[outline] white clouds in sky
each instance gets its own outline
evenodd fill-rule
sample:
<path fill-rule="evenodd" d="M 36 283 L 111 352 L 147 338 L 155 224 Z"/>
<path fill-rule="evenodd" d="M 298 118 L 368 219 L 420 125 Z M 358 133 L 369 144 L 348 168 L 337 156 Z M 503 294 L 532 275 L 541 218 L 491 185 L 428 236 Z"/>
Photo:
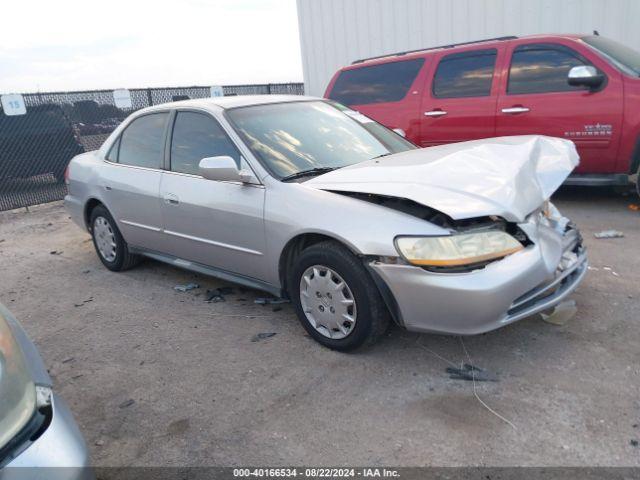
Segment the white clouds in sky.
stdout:
<path fill-rule="evenodd" d="M 301 81 L 302 74 L 295 0 L 111 0 L 99 2 L 95 0 L 10 0 L 3 4 L 0 19 L 0 93 L 16 92 L 201 85 L 212 85 Z"/>

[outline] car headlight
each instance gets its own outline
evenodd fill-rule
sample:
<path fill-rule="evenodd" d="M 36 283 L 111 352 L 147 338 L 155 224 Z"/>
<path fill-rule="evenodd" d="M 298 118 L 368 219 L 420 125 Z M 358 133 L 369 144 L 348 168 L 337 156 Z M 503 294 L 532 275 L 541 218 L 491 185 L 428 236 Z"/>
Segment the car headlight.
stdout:
<path fill-rule="evenodd" d="M 482 232 L 433 237 L 396 237 L 396 248 L 404 259 L 411 264 L 422 266 L 447 267 L 461 266 L 474 264 L 504 257 L 523 249 L 523 245 L 508 233 L 501 231 L 486 231 Z"/>
<path fill-rule="evenodd" d="M 33 415 L 36 407 L 36 387 L 26 366 L 26 362 L 21 349 L 17 343 L 7 322 L 0 312 L 0 449 L 13 439 L 29 421 Z"/>

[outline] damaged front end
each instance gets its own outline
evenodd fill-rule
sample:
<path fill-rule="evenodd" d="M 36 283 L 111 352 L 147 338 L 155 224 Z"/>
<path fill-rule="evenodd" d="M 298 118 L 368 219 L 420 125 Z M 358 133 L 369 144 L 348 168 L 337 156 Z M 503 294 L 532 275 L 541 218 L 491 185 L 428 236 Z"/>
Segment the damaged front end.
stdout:
<path fill-rule="evenodd" d="M 453 273 L 468 272 L 482 268 L 494 261 L 521 250 L 531 243 L 525 233 L 513 222 L 509 222 L 502 218 L 495 216 L 456 220 L 441 212 L 408 199 L 353 192 L 334 191 L 334 193 L 375 204 L 425 220 L 449 232 L 448 236 L 439 237 L 399 236 L 394 240 L 401 259 L 408 264 L 412 264 L 432 272 Z M 434 256 L 440 254 L 440 258 L 429 259 L 410 255 L 408 250 L 416 249 L 420 242 L 433 244 L 429 249 Z M 484 244 L 485 249 L 484 253 L 478 252 L 479 243 Z M 475 248 L 476 254 L 470 253 Z M 490 245 L 491 243 L 504 245 Z M 465 256 L 465 249 L 469 254 Z M 450 250 L 448 256 L 446 250 Z"/>

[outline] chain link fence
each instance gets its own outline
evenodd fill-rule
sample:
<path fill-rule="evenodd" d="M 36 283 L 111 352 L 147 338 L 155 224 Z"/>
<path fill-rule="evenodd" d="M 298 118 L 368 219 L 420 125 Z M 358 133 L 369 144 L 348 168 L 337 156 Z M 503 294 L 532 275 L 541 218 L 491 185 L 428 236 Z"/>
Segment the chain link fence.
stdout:
<path fill-rule="evenodd" d="M 152 105 L 187 99 L 206 98 L 211 96 L 211 87 L 195 86 L 191 87 L 130 89 L 131 108 L 118 108 L 115 104 L 113 90 L 23 94 L 26 114 L 7 116 L 0 105 L 0 211 L 7 210 L 59 200 L 65 196 L 64 172 L 71 158 L 80 153 L 98 149 L 111 132 L 133 111 Z M 224 95 L 283 94 L 303 95 L 304 91 L 302 82 L 281 84 L 237 85 L 223 87 Z"/>

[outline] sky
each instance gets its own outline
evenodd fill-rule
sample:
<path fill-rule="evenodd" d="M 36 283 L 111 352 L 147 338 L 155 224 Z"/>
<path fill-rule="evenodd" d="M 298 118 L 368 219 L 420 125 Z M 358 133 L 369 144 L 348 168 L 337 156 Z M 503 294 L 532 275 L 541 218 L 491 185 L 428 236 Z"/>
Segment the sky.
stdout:
<path fill-rule="evenodd" d="M 0 93 L 16 93 L 126 88 L 205 85 L 222 85 L 302 81 L 302 71 L 296 5 L 295 0 L 110 0 L 103 2 L 80 0 L 14 0 L 5 5 L 0 33 Z"/>

